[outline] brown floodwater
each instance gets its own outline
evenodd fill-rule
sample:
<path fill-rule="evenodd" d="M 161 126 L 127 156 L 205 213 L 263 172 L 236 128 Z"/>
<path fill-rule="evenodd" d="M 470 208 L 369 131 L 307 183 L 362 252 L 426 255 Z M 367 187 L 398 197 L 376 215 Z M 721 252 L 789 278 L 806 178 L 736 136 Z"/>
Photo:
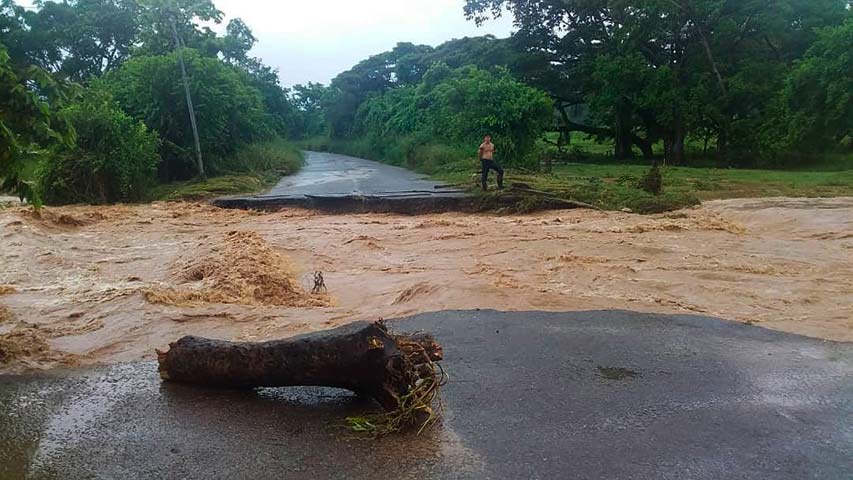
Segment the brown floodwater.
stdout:
<path fill-rule="evenodd" d="M 704 314 L 820 338 L 853 342 L 853 198 L 817 199 L 772 198 L 713 201 L 693 209 L 652 216 L 582 210 L 555 211 L 514 216 L 456 213 L 412 216 L 385 214 L 331 215 L 296 209 L 265 213 L 218 209 L 207 205 L 180 203 L 123 206 L 46 208 L 39 216 L 20 206 L 0 210 L 0 368 L 5 371 L 156 358 L 153 351 L 186 334 L 255 341 L 324 329 L 351 321 L 391 318 L 444 309 L 552 310 L 629 309 L 635 311 Z M 311 294 L 314 271 L 323 271 L 327 292 Z"/>

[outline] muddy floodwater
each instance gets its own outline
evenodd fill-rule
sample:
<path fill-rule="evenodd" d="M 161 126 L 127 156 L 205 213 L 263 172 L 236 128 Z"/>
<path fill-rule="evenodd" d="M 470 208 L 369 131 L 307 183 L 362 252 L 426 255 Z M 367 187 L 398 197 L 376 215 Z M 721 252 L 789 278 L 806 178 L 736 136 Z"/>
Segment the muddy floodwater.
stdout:
<path fill-rule="evenodd" d="M 456 213 L 412 216 L 383 214 L 331 215 L 295 209 L 271 213 L 224 210 L 201 204 L 173 203 L 127 206 L 45 208 L 40 215 L 22 207 L 0 209 L 0 368 L 5 371 L 155 358 L 154 350 L 186 334 L 255 341 L 324 329 L 354 320 L 389 318 L 445 309 L 548 310 L 630 309 L 636 311 L 703 314 L 824 339 L 853 341 L 853 198 L 819 199 L 774 199 L 718 200 L 693 209 L 652 216 L 582 210 L 559 211 L 513 216 Z M 315 271 L 322 271 L 326 288 L 313 293 Z"/>

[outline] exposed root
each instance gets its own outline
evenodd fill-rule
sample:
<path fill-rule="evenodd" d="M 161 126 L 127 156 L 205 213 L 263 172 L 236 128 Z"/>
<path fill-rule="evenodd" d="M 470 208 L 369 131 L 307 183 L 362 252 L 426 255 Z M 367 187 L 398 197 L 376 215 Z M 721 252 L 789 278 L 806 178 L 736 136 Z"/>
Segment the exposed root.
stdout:
<path fill-rule="evenodd" d="M 403 361 L 393 379 L 396 384 L 400 382 L 399 376 L 406 376 L 405 382 L 409 385 L 406 393 L 402 395 L 395 395 L 399 406 L 395 411 L 348 417 L 346 421 L 348 428 L 359 434 L 377 437 L 416 427 L 417 435 L 435 423 L 441 417 L 442 405 L 439 396 L 439 389 L 447 383 L 448 376 L 438 362 L 443 358 L 443 352 L 440 345 L 428 334 L 418 334 L 412 336 L 400 335 L 394 336 L 397 347 L 403 354 Z"/>
<path fill-rule="evenodd" d="M 17 289 L 13 286 L 9 285 L 0 285 L 0 295 L 5 295 L 10 294 L 17 293 Z"/>
<path fill-rule="evenodd" d="M 224 235 L 221 241 L 207 241 L 198 245 L 197 249 L 178 261 L 172 268 L 173 279 L 181 286 L 150 289 L 145 291 L 145 298 L 152 303 L 175 305 L 191 305 L 201 303 L 259 304 L 304 307 L 328 306 L 330 302 L 325 295 L 309 295 L 296 282 L 287 258 L 269 246 L 259 234 L 249 231 L 232 231 Z"/>

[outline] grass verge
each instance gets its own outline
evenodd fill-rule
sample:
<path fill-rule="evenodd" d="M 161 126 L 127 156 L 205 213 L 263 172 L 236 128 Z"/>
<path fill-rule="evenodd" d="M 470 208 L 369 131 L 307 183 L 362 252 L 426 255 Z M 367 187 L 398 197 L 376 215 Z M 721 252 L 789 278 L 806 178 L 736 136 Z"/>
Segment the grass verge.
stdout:
<path fill-rule="evenodd" d="M 234 157 L 228 160 L 229 171 L 214 177 L 158 185 L 151 190 L 150 195 L 151 200 L 198 200 L 222 196 L 259 193 L 276 184 L 281 177 L 295 173 L 304 163 L 302 152 L 294 145 L 283 140 L 272 141 L 249 145 L 237 152 Z"/>
<path fill-rule="evenodd" d="M 658 213 L 696 205 L 705 200 L 732 198 L 785 196 L 792 197 L 853 196 L 853 170 L 833 171 L 802 171 L 684 167 L 662 167 L 663 191 L 660 195 L 652 195 L 639 187 L 640 180 L 650 167 L 644 163 L 623 164 L 607 162 L 603 163 L 575 163 L 555 166 L 551 173 L 529 172 L 517 169 L 507 169 L 505 181 L 507 185 L 518 183 L 563 199 L 585 202 L 607 210 L 629 209 L 638 213 Z M 398 148 L 388 147 L 385 153 L 370 150 L 365 142 L 334 140 L 315 138 L 300 144 L 304 149 L 328 151 L 361 157 L 410 168 L 444 182 L 469 189 L 472 193 L 482 196 L 484 204 L 488 204 L 493 193 L 484 194 L 478 190 L 479 164 L 473 156 L 466 158 L 466 153 L 438 145 L 411 146 L 398 155 Z M 531 199 L 528 205 L 519 205 L 518 210 L 535 209 L 535 200 Z M 494 173 L 489 178 L 494 185 Z"/>

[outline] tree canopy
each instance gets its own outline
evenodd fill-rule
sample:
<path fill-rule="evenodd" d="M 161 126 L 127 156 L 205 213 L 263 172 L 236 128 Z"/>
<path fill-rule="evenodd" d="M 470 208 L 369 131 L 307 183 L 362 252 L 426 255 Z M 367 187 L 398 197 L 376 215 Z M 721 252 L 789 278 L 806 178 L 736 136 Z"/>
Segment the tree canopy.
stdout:
<path fill-rule="evenodd" d="M 504 159 L 510 164 L 521 165 L 525 163 L 539 134 L 547 127 L 551 114 L 551 101 L 544 93 L 513 78 L 505 68 L 492 72 L 470 65 L 453 70 L 444 63 L 436 63 L 423 74 L 421 81 L 416 84 L 391 89 L 380 95 L 375 95 L 361 105 L 356 117 L 354 131 L 356 135 L 372 141 L 377 149 L 387 148 L 392 137 L 409 136 L 417 144 L 439 143 L 473 151 L 472 143 L 487 134 L 493 135 Z"/>
<path fill-rule="evenodd" d="M 612 136 L 616 142 L 615 155 L 622 158 L 632 156 L 632 143 L 651 156 L 650 144 L 663 139 L 667 158 L 676 163 L 686 163 L 684 142 L 689 135 L 713 135 L 720 159 L 735 160 L 755 155 L 758 142 L 755 134 L 767 120 L 791 68 L 815 40 L 817 29 L 839 26 L 850 13 L 847 0 L 749 0 L 734 2 L 723 0 L 652 0 L 630 1 L 594 0 L 466 0 L 465 15 L 478 22 L 502 14 L 505 8 L 512 12 L 517 30 L 513 38 L 528 53 L 547 58 L 548 75 L 528 75 L 533 84 L 548 91 L 563 109 L 582 103 L 590 106 L 590 125 L 565 122 L 562 128 Z"/>
<path fill-rule="evenodd" d="M 476 22 L 511 13 L 516 30 L 510 38 L 468 37 L 433 46 L 404 43 L 360 61 L 325 85 L 314 83 L 283 88 L 277 71 L 250 54 L 257 39 L 246 22 L 232 18 L 221 35 L 209 27 L 225 17 L 212 0 L 80 0 L 38 1 L 33 9 L 20 7 L 11 0 L 0 0 L 0 175 L 4 188 L 35 200 L 40 178 L 32 178 L 33 164 L 56 161 L 59 168 L 40 168 L 42 185 L 62 186 L 65 179 L 80 178 L 98 162 L 68 162 L 70 153 L 92 161 L 111 151 L 128 151 L 127 166 L 116 165 L 117 172 L 146 171 L 153 161 L 161 181 L 190 179 L 196 173 L 190 154 L 193 145 L 177 52 L 183 53 L 199 126 L 201 147 L 215 174 L 233 168 L 234 153 L 253 143 L 274 141 L 275 137 L 304 138 L 318 136 L 369 143 L 374 150 L 396 149 L 395 158 L 405 158 L 412 145 L 437 145 L 443 159 L 459 153 L 488 130 L 511 163 L 531 162 L 544 129 L 559 132 L 561 141 L 578 131 L 612 142 L 615 158 L 662 157 L 670 164 L 690 164 L 700 142 L 721 166 L 773 165 L 785 162 L 802 165 L 823 154 L 853 152 L 851 81 L 853 41 L 853 10 L 848 0 L 468 0 L 461 14 Z M 87 141 L 93 130 L 117 125 L 137 133 L 135 145 L 124 145 L 116 135 L 109 135 L 113 150 Z M 141 184 L 113 174 L 101 198 L 132 197 L 127 185 Z M 84 192 L 66 192 L 63 197 L 87 197 Z M 99 104 L 85 103 L 87 97 L 103 99 Z"/>

